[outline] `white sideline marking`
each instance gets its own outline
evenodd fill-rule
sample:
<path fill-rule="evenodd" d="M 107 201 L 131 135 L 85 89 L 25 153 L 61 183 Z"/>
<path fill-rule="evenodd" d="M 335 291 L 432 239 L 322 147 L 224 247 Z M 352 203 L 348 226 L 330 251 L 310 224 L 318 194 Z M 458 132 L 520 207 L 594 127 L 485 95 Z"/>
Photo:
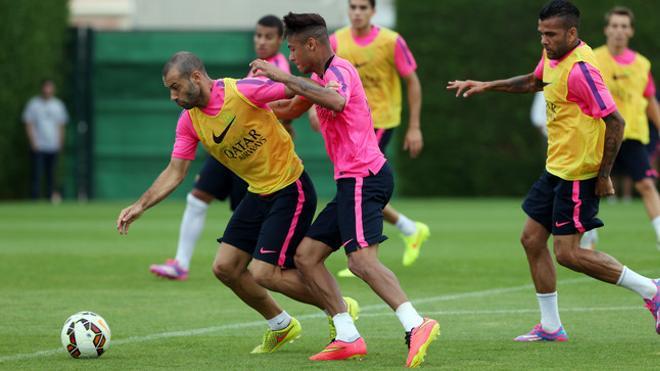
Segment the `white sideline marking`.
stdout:
<path fill-rule="evenodd" d="M 201 335 L 225 330 L 264 326 L 264 320 L 247 322 L 193 329 L 158 333 L 144 336 L 135 336 L 112 341 L 112 345 L 118 345 L 145 342 L 159 339 Z M 532 283 L 518 286 L 501 288 L 444 295 L 413 300 L 417 304 L 446 301 L 497 294 L 507 293 L 533 289 Z M 516 309 L 512 310 L 472 311 L 439 311 L 433 312 L 421 311 L 425 314 L 452 315 L 497 314 L 536 313 L 538 309 Z M 64 349 L 60 348 L 0 357 L 0 363 L 50 356 L 61 353 L 65 353 Z M 613 307 L 611 308 L 566 308 L 561 311 L 585 311 L 628 310 L 640 307 Z M 558 281 L 557 285 L 564 285 L 592 281 L 592 279 L 584 277 Z M 295 316 L 299 319 L 320 318 L 326 316 L 322 312 Z M 361 307 L 363 311 L 388 308 L 385 304 L 375 304 Z M 392 315 L 391 311 L 377 313 L 360 313 L 362 317 Z"/>

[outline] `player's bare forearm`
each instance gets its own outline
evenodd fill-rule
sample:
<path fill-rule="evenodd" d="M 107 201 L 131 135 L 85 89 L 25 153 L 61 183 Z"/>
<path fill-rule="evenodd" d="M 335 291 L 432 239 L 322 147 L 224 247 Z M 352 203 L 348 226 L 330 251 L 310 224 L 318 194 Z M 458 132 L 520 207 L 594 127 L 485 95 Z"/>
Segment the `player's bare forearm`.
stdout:
<path fill-rule="evenodd" d="M 313 105 L 308 101 L 304 100 L 299 97 L 295 97 L 291 99 L 285 99 L 272 102 L 268 104 L 271 109 L 279 120 L 291 120 L 295 119 L 299 117 L 307 111 Z"/>
<path fill-rule="evenodd" d="M 31 149 L 34 150 L 36 149 L 36 141 L 35 137 L 36 137 L 34 130 L 34 126 L 33 124 L 29 122 L 25 124 L 26 131 Z"/>
<path fill-rule="evenodd" d="M 414 72 L 404 78 L 406 82 L 407 88 L 407 97 L 409 108 L 409 128 L 420 128 L 420 122 L 422 99 L 422 93 L 421 84 L 417 75 L 415 72 Z"/>
<path fill-rule="evenodd" d="M 530 93 L 539 91 L 543 89 L 543 83 L 535 77 L 533 73 L 514 77 L 508 79 L 486 82 L 485 90 L 490 91 L 495 91 L 513 93 Z"/>
<path fill-rule="evenodd" d="M 320 105 L 336 112 L 340 112 L 343 110 L 346 100 L 335 89 L 322 87 L 312 80 L 303 77 L 288 75 L 282 82 L 295 94 L 303 96 L 313 103 Z"/>
<path fill-rule="evenodd" d="M 164 199 L 179 186 L 184 179 L 188 171 L 191 161 L 182 159 L 172 158 L 170 162 L 163 172 L 158 177 L 150 187 L 140 198 L 136 203 L 144 210 L 148 209 Z"/>
<path fill-rule="evenodd" d="M 652 96 L 647 99 L 648 100 L 647 113 L 648 118 L 652 121 L 658 130 L 660 131 L 660 105 L 657 100 L 655 96 Z"/>
<path fill-rule="evenodd" d="M 598 176 L 602 178 L 608 178 L 622 142 L 625 124 L 625 121 L 618 111 L 616 111 L 602 119 L 605 121 L 606 125 L 603 154 L 600 168 Z"/>

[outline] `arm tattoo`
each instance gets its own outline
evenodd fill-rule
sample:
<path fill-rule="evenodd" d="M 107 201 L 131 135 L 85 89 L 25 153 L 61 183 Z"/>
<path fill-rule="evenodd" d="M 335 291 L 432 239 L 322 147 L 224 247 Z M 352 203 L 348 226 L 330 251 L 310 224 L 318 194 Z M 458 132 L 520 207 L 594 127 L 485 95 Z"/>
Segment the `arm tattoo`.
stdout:
<path fill-rule="evenodd" d="M 286 85 L 293 91 L 297 94 L 305 95 L 305 93 L 319 93 L 325 90 L 320 85 L 316 84 L 299 77 L 292 77 L 287 81 Z"/>
<path fill-rule="evenodd" d="M 493 81 L 489 90 L 493 90 L 498 91 L 512 93 L 527 93 L 534 92 L 539 90 L 539 84 L 542 89 L 543 83 L 536 79 L 532 73 L 530 74 L 513 77 L 505 80 L 501 80 Z"/>
<path fill-rule="evenodd" d="M 618 152 L 622 141 L 625 123 L 618 111 L 615 112 L 602 119 L 606 122 L 606 127 L 604 143 L 603 155 L 600 168 L 598 175 L 600 177 L 608 177 L 610 173 Z"/>

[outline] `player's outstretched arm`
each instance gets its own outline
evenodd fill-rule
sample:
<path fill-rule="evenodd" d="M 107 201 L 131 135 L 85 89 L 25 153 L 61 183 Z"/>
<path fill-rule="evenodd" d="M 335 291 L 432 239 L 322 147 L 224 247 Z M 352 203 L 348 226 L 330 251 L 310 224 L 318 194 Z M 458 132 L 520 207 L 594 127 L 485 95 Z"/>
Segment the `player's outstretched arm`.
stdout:
<path fill-rule="evenodd" d="M 456 90 L 456 97 L 461 95 L 466 98 L 472 95 L 482 93 L 486 91 L 495 91 L 513 93 L 532 93 L 543 89 L 543 82 L 535 77 L 533 73 L 525 75 L 518 76 L 503 80 L 488 81 L 484 82 L 482 81 L 466 80 L 464 81 L 460 80 L 450 81 L 447 86 L 447 90 Z"/>
<path fill-rule="evenodd" d="M 184 179 L 188 171 L 191 161 L 177 158 L 172 158 L 165 170 L 161 173 L 151 186 L 135 203 L 121 211 L 117 219 L 117 228 L 120 234 L 127 234 L 130 224 L 142 215 L 142 213 L 162 200 L 178 187 Z"/>
<path fill-rule="evenodd" d="M 614 188 L 610 178 L 610 173 L 620 147 L 623 137 L 625 122 L 623 118 L 617 110 L 609 115 L 603 118 L 604 122 L 606 123 L 606 127 L 602 160 L 597 179 L 596 186 L 596 195 L 600 197 L 610 196 L 614 194 Z"/>
<path fill-rule="evenodd" d="M 278 82 L 284 83 L 289 91 L 294 94 L 303 96 L 313 103 L 320 105 L 336 112 L 341 112 L 347 100 L 339 94 L 334 88 L 321 86 L 312 80 L 302 77 L 294 76 L 283 71 L 269 63 L 263 60 L 257 59 L 249 64 L 256 71 L 255 76 L 263 76 Z"/>

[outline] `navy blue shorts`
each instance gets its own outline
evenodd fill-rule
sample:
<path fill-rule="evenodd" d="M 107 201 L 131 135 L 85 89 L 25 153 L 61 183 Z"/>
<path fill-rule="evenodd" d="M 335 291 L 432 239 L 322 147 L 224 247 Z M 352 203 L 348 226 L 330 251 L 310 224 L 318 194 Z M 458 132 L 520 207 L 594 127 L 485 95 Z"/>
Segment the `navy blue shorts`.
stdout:
<path fill-rule="evenodd" d="M 343 246 L 347 255 L 361 248 L 381 243 L 387 239 L 383 234 L 383 209 L 390 200 L 394 185 L 392 173 L 389 164 L 385 163 L 379 172 L 363 178 L 341 178 L 336 181 L 337 193 L 334 199 L 321 211 L 308 231 L 307 236 L 313 239 L 324 243 L 336 251 Z"/>
<path fill-rule="evenodd" d="M 245 195 L 248 187 L 247 183 L 211 156 L 208 156 L 204 163 L 202 168 L 197 176 L 195 183 L 194 188 L 203 191 L 212 195 L 217 199 L 223 201 L 229 197 L 230 205 L 230 209 L 234 211 Z"/>
<path fill-rule="evenodd" d="M 541 224 L 554 235 L 570 235 L 585 232 L 592 229 L 602 227 L 604 223 L 596 217 L 599 209 L 599 198 L 595 194 L 596 178 L 579 181 L 566 181 L 545 171 L 540 178 L 534 183 L 523 203 L 522 208 L 529 217 Z"/>
<path fill-rule="evenodd" d="M 316 209 L 317 197 L 311 180 L 304 171 L 299 180 L 281 190 L 269 195 L 261 195 L 248 192 L 235 211 L 229 221 L 223 236 L 217 241 L 229 244 L 250 254 L 253 258 L 284 268 L 291 268 L 295 267 L 293 259 L 298 245 L 306 233 L 313 219 Z"/>
<path fill-rule="evenodd" d="M 381 129 L 375 129 L 376 136 L 379 144 L 379 148 L 384 155 L 386 152 L 387 147 L 391 140 L 394 130 L 394 128 L 386 129 Z"/>
<path fill-rule="evenodd" d="M 648 152 L 643 144 L 636 140 L 624 140 L 622 143 L 613 167 L 612 173 L 616 175 L 628 175 L 636 182 L 640 181 L 646 178 L 657 178 L 657 172 L 651 168 Z"/>

